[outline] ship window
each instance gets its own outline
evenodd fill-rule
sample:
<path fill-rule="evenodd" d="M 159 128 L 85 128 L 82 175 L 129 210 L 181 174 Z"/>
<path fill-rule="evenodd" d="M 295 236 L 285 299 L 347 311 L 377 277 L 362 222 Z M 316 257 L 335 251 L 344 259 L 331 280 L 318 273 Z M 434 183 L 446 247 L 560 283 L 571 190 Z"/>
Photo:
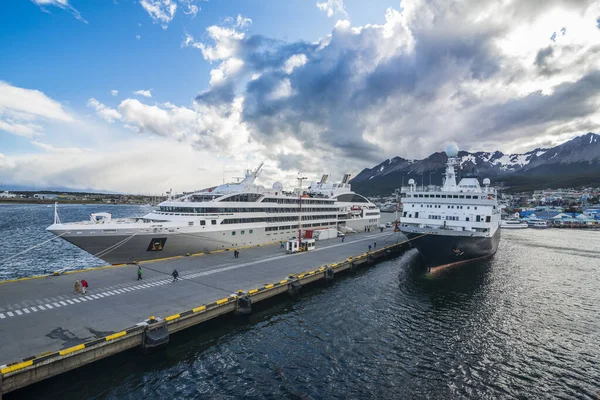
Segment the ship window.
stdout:
<path fill-rule="evenodd" d="M 470 209 L 470 206 L 467 206 L 467 209 Z"/>
<path fill-rule="evenodd" d="M 407 213 L 408 212 L 403 212 L 403 217 L 406 217 Z"/>
<path fill-rule="evenodd" d="M 473 199 L 478 199 L 478 196 L 473 196 Z"/>
<path fill-rule="evenodd" d="M 464 195 L 460 195 L 459 198 L 464 198 Z"/>
<path fill-rule="evenodd" d="M 205 226 L 206 222 L 205 220 L 201 220 L 200 223 L 201 226 Z"/>
<path fill-rule="evenodd" d="M 440 198 L 440 195 L 435 195 L 436 198 Z"/>
<path fill-rule="evenodd" d="M 417 211 L 415 214 L 415 218 L 418 218 L 419 217 L 419 213 Z"/>
<path fill-rule="evenodd" d="M 474 206 L 474 209 L 477 210 L 477 206 Z"/>
<path fill-rule="evenodd" d="M 441 198 L 445 198 L 448 196 L 445 195 L 441 195 Z"/>
<path fill-rule="evenodd" d="M 451 197 L 455 198 L 458 198 L 458 195 L 454 195 Z"/>
<path fill-rule="evenodd" d="M 232 235 L 236 235 L 236 231 L 232 231 Z"/>
<path fill-rule="evenodd" d="M 491 222 L 491 217 L 490 216 L 486 216 L 486 222 Z"/>
<path fill-rule="evenodd" d="M 469 217 L 466 217 L 465 221 L 466 219 L 466 222 L 469 222 Z"/>
<path fill-rule="evenodd" d="M 249 229 L 249 234 L 252 234 L 253 232 L 252 228 L 250 231 Z"/>
<path fill-rule="evenodd" d="M 211 224 L 214 225 L 216 225 L 217 220 L 216 222 L 216 220 L 211 220 Z"/>
<path fill-rule="evenodd" d="M 476 222 L 481 222 L 481 219 L 479 215 L 477 215 L 476 218 Z"/>
<path fill-rule="evenodd" d="M 245 231 L 243 230 L 239 233 L 243 235 L 244 233 L 245 235 Z"/>
<path fill-rule="evenodd" d="M 188 221 L 188 226 L 192 226 L 195 224 L 193 223 L 195 222 L 191 221 L 189 223 Z"/>
<path fill-rule="evenodd" d="M 471 197 L 472 196 L 468 195 L 467 194 L 466 199 L 471 199 Z"/>

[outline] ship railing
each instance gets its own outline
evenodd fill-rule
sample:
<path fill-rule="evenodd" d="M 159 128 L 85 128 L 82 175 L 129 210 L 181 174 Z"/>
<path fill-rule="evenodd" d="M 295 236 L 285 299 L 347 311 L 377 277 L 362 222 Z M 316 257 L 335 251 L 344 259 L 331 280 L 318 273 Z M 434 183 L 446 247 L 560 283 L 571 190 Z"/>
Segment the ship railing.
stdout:
<path fill-rule="evenodd" d="M 86 221 L 72 222 L 62 223 L 62 225 L 98 225 L 119 224 L 138 223 L 142 222 L 145 223 L 149 223 L 153 222 L 142 218 L 115 218 L 117 219 L 112 219 L 108 222 L 100 221 L 95 222 L 91 221 Z"/>
<path fill-rule="evenodd" d="M 474 193 L 493 194 L 497 194 L 497 189 L 490 187 L 482 187 L 478 189 L 461 188 L 457 185 L 455 190 L 449 191 L 445 191 L 442 186 L 429 185 L 427 186 L 416 186 L 412 187 L 408 186 L 403 186 L 399 189 L 401 193 L 427 192 L 437 192 L 460 193 Z"/>

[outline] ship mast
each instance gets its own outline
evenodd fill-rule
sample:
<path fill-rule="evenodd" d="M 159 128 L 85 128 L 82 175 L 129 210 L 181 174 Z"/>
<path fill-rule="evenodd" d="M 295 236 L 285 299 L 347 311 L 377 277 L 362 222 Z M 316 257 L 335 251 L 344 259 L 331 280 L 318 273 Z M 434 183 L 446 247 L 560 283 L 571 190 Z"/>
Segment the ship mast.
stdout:
<path fill-rule="evenodd" d="M 299 185 L 299 214 L 298 219 L 299 217 L 298 226 L 298 248 L 300 252 L 301 250 L 301 242 L 302 222 L 302 213 L 301 215 L 302 209 L 302 181 L 306 179 L 307 179 L 307 177 L 302 175 L 299 173 L 297 178 Z"/>

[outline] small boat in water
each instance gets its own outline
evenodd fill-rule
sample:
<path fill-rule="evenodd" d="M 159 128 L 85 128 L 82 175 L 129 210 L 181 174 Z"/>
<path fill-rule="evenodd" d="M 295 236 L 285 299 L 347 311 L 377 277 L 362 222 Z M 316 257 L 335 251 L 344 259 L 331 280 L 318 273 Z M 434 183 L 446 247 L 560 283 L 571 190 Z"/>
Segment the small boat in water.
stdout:
<path fill-rule="evenodd" d="M 529 225 L 525 222 L 513 219 L 509 219 L 511 220 L 502 220 L 500 226 L 501 228 L 506 229 L 524 229 L 529 227 Z"/>
<path fill-rule="evenodd" d="M 530 228 L 539 229 L 547 229 L 552 227 L 545 221 L 541 220 L 537 221 L 529 221 L 529 226 Z"/>

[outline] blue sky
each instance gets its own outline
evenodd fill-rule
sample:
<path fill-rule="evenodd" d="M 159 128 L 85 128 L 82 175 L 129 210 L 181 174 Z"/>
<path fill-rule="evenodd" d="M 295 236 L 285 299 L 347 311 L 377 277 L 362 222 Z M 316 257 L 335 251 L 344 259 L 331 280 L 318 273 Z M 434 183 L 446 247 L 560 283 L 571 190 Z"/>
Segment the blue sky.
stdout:
<path fill-rule="evenodd" d="M 348 0 L 286 1 L 158 0 L 85 1 L 81 0 L 4 0 L 0 6 L 0 181 L 10 185 L 53 186 L 128 191 L 162 192 L 170 185 L 181 191 L 212 184 L 226 176 L 240 176 L 240 170 L 266 159 L 264 179 L 290 182 L 299 170 L 315 178 L 322 173 L 356 173 L 389 157 L 419 158 L 438 150 L 451 140 L 468 150 L 524 151 L 557 143 L 598 128 L 600 75 L 599 27 L 600 6 L 594 1 L 507 2 L 503 3 L 463 0 L 450 4 L 441 0 L 368 1 Z"/>
<path fill-rule="evenodd" d="M 234 1 L 214 0 L 197 2 L 200 11 L 193 18 L 178 11 L 166 30 L 151 19 L 138 1 L 129 0 L 83 1 L 71 0 L 70 4 L 86 19 L 88 25 L 75 18 L 69 11 L 53 6 L 38 6 L 33 1 L 9 0 L 0 4 L 0 48 L 4 49 L 3 61 L 0 65 L 0 78 L 18 86 L 38 89 L 62 102 L 68 101 L 73 108 L 81 107 L 91 95 L 99 99 L 110 101 L 109 90 L 115 88 L 124 93 L 130 93 L 135 90 L 152 88 L 157 99 L 178 104 L 188 104 L 198 92 L 207 88 L 211 64 L 205 60 L 199 52 L 180 47 L 185 32 L 201 37 L 208 26 L 221 24 L 225 18 L 240 15 L 253 19 L 248 33 L 263 35 L 284 40 L 295 40 L 313 41 L 328 34 L 336 21 L 318 9 L 313 1 Z M 375 1 L 366 9 L 358 9 L 353 19 L 360 23 L 383 23 L 385 10 L 398 2 L 388 1 Z M 361 2 L 344 2 L 349 14 Z"/>

